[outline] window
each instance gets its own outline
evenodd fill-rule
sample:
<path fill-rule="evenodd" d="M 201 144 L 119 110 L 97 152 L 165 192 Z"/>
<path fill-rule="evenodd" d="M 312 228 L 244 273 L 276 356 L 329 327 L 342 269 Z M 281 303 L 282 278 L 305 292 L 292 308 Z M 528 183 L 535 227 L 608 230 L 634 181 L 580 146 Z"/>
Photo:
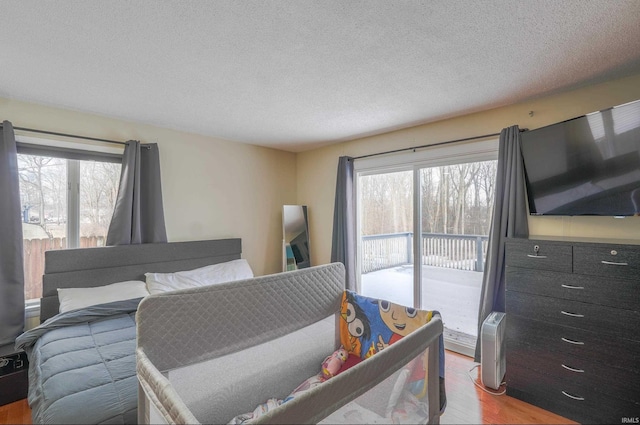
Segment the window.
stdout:
<path fill-rule="evenodd" d="M 358 219 L 358 289 L 361 294 L 423 309 L 440 311 L 443 317 L 445 345 L 448 349 L 472 355 L 477 336 L 477 318 L 493 203 L 497 159 L 497 141 L 469 143 L 462 147 L 433 149 L 418 153 L 355 162 Z"/>
<path fill-rule="evenodd" d="M 19 139 L 18 150 L 18 162 L 20 185 L 21 213 L 23 232 L 25 284 L 25 298 L 28 302 L 39 299 L 42 295 L 42 275 L 44 271 L 44 251 L 51 250 L 85 247 L 104 246 L 117 195 L 121 165 L 121 155 L 108 152 L 97 152 L 22 143 Z M 114 149 L 103 149 L 109 151 Z"/>

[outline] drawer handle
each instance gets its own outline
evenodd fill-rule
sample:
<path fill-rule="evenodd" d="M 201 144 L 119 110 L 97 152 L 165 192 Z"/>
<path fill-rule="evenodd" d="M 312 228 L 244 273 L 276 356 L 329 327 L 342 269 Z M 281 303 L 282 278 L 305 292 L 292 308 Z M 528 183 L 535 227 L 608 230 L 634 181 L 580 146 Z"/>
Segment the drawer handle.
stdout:
<path fill-rule="evenodd" d="M 584 401 L 584 398 L 582 397 L 574 396 L 564 391 L 562 391 L 562 394 L 572 399 L 580 401 Z"/>
<path fill-rule="evenodd" d="M 602 260 L 601 263 L 604 264 L 611 265 L 622 266 L 626 266 L 629 264 L 626 262 L 614 262 Z"/>
<path fill-rule="evenodd" d="M 561 287 L 569 289 L 577 289 L 582 290 L 585 288 L 582 286 L 577 286 L 561 284 Z"/>
<path fill-rule="evenodd" d="M 562 314 L 573 317 L 583 318 L 584 316 L 583 314 L 579 314 L 563 311 L 561 311 Z"/>
<path fill-rule="evenodd" d="M 561 366 L 566 369 L 573 372 L 580 373 L 584 373 L 584 370 L 580 369 L 576 369 L 565 365 L 566 364 L 562 364 Z"/>
<path fill-rule="evenodd" d="M 584 342 L 578 341 L 573 340 L 562 337 L 561 340 L 567 343 L 573 344 L 576 345 L 584 345 Z"/>
<path fill-rule="evenodd" d="M 530 258 L 538 258 L 543 259 L 547 258 L 547 256 L 541 255 L 536 255 L 528 254 L 526 255 Z"/>

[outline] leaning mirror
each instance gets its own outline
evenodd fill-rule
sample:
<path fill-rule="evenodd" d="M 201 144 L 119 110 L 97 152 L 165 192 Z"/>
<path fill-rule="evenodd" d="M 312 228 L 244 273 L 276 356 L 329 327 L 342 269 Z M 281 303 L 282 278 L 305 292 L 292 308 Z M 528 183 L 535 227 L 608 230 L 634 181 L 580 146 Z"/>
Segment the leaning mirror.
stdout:
<path fill-rule="evenodd" d="M 302 268 L 310 267 L 309 242 L 307 207 L 300 205 L 283 205 L 283 271 L 295 270 Z"/>

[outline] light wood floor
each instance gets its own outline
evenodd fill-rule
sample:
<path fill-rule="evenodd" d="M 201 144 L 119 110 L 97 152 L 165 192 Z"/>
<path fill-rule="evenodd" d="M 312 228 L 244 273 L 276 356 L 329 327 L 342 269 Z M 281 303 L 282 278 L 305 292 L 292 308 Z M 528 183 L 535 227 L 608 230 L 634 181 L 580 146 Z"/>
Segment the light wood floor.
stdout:
<path fill-rule="evenodd" d="M 2 406 L 0 406 L 0 424 L 32 424 L 31 415 L 31 411 L 25 399 L 19 401 Z"/>
<path fill-rule="evenodd" d="M 473 359 L 450 351 L 446 351 L 446 371 L 445 382 L 448 402 L 445 412 L 441 418 L 441 424 L 576 424 L 567 419 L 521 401 L 505 395 L 501 396 L 495 396 L 486 393 L 474 385 L 468 376 L 468 372 L 474 365 Z M 0 424 L 31 424 L 30 410 L 25 399 L 0 407 Z M 478 378 L 479 369 L 474 369 L 470 376 Z"/>
<path fill-rule="evenodd" d="M 475 364 L 472 358 L 448 351 L 446 352 L 445 384 L 448 404 L 445 411 L 441 417 L 441 424 L 573 424 L 577 423 L 565 418 L 506 395 L 499 396 L 488 394 L 473 384 L 468 372 Z M 480 368 L 477 368 L 471 372 L 471 376 L 479 382 Z M 504 384 L 498 392 L 504 390 Z"/>

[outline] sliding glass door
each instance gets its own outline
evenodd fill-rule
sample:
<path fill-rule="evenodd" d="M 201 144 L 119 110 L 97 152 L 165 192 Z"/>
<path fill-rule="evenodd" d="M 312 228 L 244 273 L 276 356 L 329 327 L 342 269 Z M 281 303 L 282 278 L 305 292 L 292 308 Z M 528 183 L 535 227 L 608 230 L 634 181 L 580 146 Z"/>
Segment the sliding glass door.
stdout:
<path fill-rule="evenodd" d="M 477 336 L 477 320 L 482 280 L 487 248 L 493 198 L 496 160 L 425 168 L 419 169 L 421 200 L 421 238 L 420 242 L 422 278 L 420 282 L 422 299 L 420 304 L 424 309 L 441 311 L 445 326 L 445 336 L 450 342 L 467 347 L 474 347 Z"/>
<path fill-rule="evenodd" d="M 436 157 L 399 166 L 361 166 L 360 171 L 356 161 L 359 235 L 358 242 L 359 290 L 362 294 L 424 309 L 441 311 L 445 328 L 445 342 L 451 349 L 470 354 L 477 337 L 477 315 L 491 218 L 496 168 L 497 143 L 482 144 L 484 151 L 467 154 Z"/>
<path fill-rule="evenodd" d="M 404 305 L 414 306 L 413 239 L 413 170 L 365 175 L 358 177 L 358 187 L 360 211 L 360 253 L 361 293 L 367 296 L 384 299 Z"/>

